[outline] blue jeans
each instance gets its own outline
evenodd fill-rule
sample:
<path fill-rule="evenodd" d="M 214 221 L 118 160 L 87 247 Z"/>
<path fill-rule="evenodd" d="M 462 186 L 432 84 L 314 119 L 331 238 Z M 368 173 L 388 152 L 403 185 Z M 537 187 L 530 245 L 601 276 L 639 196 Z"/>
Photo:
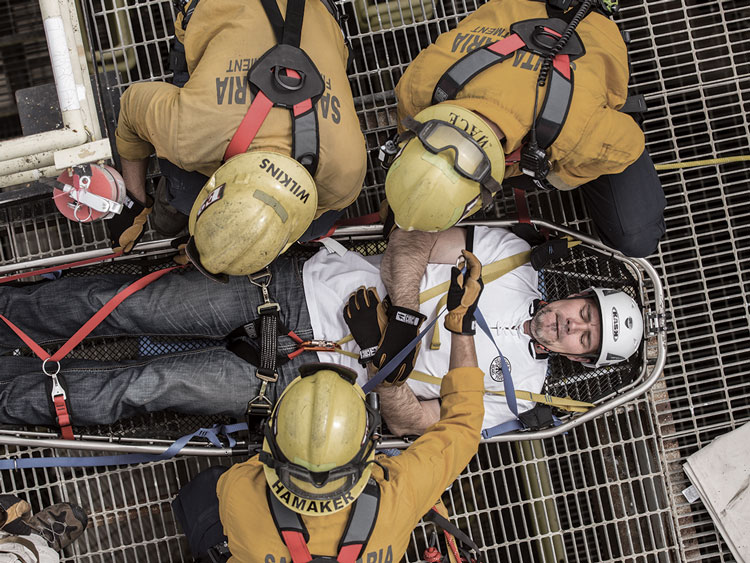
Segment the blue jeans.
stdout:
<path fill-rule="evenodd" d="M 92 332 L 92 336 L 159 335 L 216 339 L 216 346 L 185 352 L 177 352 L 125 361 L 61 360 L 60 375 L 67 389 L 69 407 L 75 425 L 104 424 L 143 413 L 166 410 L 192 414 L 217 414 L 242 416 L 250 399 L 256 396 L 261 382 L 254 376 L 256 368 L 225 349 L 222 340 L 232 330 L 257 318 L 257 307 L 263 303 L 261 290 L 245 277 L 231 277 L 228 284 L 215 283 L 195 271 L 169 273 L 125 300 Z M 61 279 L 21 288 L 0 286 L 0 311 L 38 343 L 64 342 L 116 293 L 137 278 L 131 276 L 111 275 Z M 3 355 L 0 359 L 0 424 L 54 424 L 42 363 L 38 358 Z M 273 275 L 269 288 L 270 296 L 281 305 L 281 322 L 305 341 L 313 337 L 302 281 L 302 262 L 296 258 L 280 257 L 270 267 Z M 318 361 L 314 353 L 303 353 L 279 368 L 279 381 L 271 387 L 269 397 L 274 401 L 286 385 L 295 377 L 298 365 Z M 9 353 L 24 345 L 4 323 L 0 323 L 0 353 Z M 292 340 L 285 336 L 279 338 L 279 352 L 287 354 L 297 348 Z"/>

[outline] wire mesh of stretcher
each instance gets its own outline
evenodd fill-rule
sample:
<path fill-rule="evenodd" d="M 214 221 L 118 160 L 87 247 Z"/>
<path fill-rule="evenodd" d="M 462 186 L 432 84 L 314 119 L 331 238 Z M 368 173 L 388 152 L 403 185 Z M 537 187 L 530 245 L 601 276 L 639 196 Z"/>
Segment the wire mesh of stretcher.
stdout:
<path fill-rule="evenodd" d="M 748 306 L 750 214 L 746 194 L 750 171 L 746 162 L 660 172 L 667 200 L 667 236 L 651 260 L 665 280 L 668 305 L 674 316 L 669 331 L 669 358 L 663 378 L 649 395 L 560 437 L 514 444 L 485 444 L 445 497 L 455 520 L 485 547 L 489 561 L 733 561 L 701 503 L 689 504 L 679 492 L 688 484 L 681 467 L 687 455 L 750 419 Z M 624 0 L 618 20 L 630 34 L 633 91 L 644 94 L 650 106 L 644 121 L 648 149 L 657 163 L 750 154 L 750 52 L 750 8 L 743 0 Z M 37 508 L 59 500 L 78 500 L 91 512 L 93 522 L 84 537 L 67 550 L 64 561 L 188 561 L 189 556 L 171 515 L 168 502 L 187 479 L 213 461 L 190 458 L 131 468 L 42 470 L 0 474 L 3 490 L 26 495 Z M 473 1 L 369 2 L 354 0 L 343 3 L 355 57 L 350 73 L 357 108 L 370 150 L 386 140 L 396 128 L 394 84 L 417 53 L 477 6 Z M 172 23 L 172 5 L 166 1 L 82 0 L 81 10 L 96 58 L 104 118 L 113 123 L 119 94 L 134 81 L 167 79 L 166 56 Z M 54 213 L 48 202 L 40 202 L 3 210 L 0 225 L 0 263 L 21 263 L 36 258 L 106 246 L 102 225 L 72 225 Z M 531 213 L 588 233 L 591 229 L 578 193 L 542 193 L 528 195 Z M 365 188 L 350 213 L 358 216 L 376 209 L 381 197 L 384 177 L 371 154 Z M 432 529 L 422 526 L 415 531 L 407 559 L 415 562 Z M 510 198 L 504 198 L 496 210 L 499 216 L 514 210 Z M 107 75 L 105 65 L 114 60 L 118 68 Z M 52 450 L 36 449 L 34 455 L 54 455 Z"/>

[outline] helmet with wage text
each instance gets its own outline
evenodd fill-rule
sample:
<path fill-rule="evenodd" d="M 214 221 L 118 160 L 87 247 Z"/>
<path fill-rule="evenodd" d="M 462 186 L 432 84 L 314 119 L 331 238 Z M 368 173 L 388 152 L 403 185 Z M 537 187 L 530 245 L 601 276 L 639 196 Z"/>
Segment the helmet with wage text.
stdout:
<path fill-rule="evenodd" d="M 402 229 L 434 232 L 446 230 L 490 203 L 493 195 L 499 190 L 505 172 L 505 153 L 496 134 L 481 116 L 462 107 L 447 102 L 424 109 L 413 118 L 401 120 L 408 130 L 400 135 L 398 152 L 389 168 L 385 183 L 386 197 L 395 217 L 396 224 Z"/>

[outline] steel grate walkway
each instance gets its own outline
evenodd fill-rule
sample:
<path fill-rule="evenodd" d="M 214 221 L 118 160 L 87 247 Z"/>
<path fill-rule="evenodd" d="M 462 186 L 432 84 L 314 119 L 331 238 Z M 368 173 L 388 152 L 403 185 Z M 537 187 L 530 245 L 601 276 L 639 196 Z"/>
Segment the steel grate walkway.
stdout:
<path fill-rule="evenodd" d="M 486 550 L 488 561 L 733 562 L 701 502 L 690 505 L 680 493 L 688 484 L 681 467 L 687 455 L 750 419 L 750 317 L 748 295 L 750 288 L 750 204 L 747 195 L 750 165 L 746 162 L 660 172 L 668 203 L 666 238 L 651 260 L 663 278 L 673 319 L 669 331 L 669 356 L 662 380 L 647 396 L 556 439 L 512 444 L 485 444 L 445 497 L 456 519 Z M 750 6 L 746 0 L 623 0 L 619 21 L 631 36 L 633 90 L 646 96 L 650 108 L 644 123 L 648 147 L 656 163 L 750 155 Z M 192 458 L 124 469 L 40 470 L 0 474 L 3 490 L 25 493 L 37 508 L 58 500 L 76 499 L 90 511 L 94 524 L 66 554 L 65 562 L 165 562 L 190 561 L 172 517 L 168 503 L 183 483 L 208 464 L 228 461 Z M 395 127 L 394 84 L 418 52 L 478 5 L 472 0 L 413 0 L 411 4 L 368 0 L 342 1 L 355 56 L 349 76 L 369 149 L 373 149 L 391 135 Z M 119 94 L 132 82 L 167 78 L 166 60 L 173 8 L 168 0 L 81 0 L 106 123 L 114 124 Z M 69 225 L 46 201 L 0 211 L 0 267 L 107 246 L 102 226 Z M 576 192 L 530 195 L 531 214 L 591 232 Z M 356 216 L 376 209 L 385 179 L 371 156 L 363 192 L 350 212 Z M 407 559 L 417 561 L 432 529 L 417 529 Z M 498 203 L 498 215 L 514 211 L 511 203 Z M 40 450 L 34 455 L 52 455 L 52 450 Z M 0 69 L 0 86 L 8 81 Z"/>

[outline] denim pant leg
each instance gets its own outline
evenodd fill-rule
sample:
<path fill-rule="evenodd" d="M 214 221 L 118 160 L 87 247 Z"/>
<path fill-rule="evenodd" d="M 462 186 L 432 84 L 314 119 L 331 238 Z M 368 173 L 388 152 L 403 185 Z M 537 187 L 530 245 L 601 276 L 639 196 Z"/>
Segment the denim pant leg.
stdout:
<path fill-rule="evenodd" d="M 60 376 L 67 390 L 67 402 L 75 425 L 109 424 L 121 419 L 164 410 L 188 414 L 244 416 L 248 401 L 256 396 L 260 387 L 260 380 L 255 376 L 256 368 L 223 347 L 215 347 L 125 362 L 100 362 L 88 360 L 62 360 Z M 31 357 L 0 356 L 0 424 L 56 425 L 51 409 L 46 376 L 42 374 L 40 360 Z M 306 352 L 278 368 L 279 379 L 265 394 L 274 402 L 286 386 L 298 375 L 297 368 L 304 363 L 317 361 L 314 353 Z"/>
<path fill-rule="evenodd" d="M 585 204 L 603 242 L 629 256 L 644 257 L 653 253 L 665 231 L 664 212 L 666 201 L 661 184 L 649 154 L 645 150 L 639 159 L 619 174 L 605 175 L 582 186 Z"/>
<path fill-rule="evenodd" d="M 228 284 L 219 284 L 194 271 L 168 273 L 126 299 L 92 332 L 92 336 L 172 335 L 220 338 L 257 317 L 257 307 L 263 302 L 261 290 L 245 277 L 230 277 Z M 113 296 L 138 278 L 129 276 L 93 276 L 89 278 L 64 278 L 23 288 L 0 286 L 0 312 L 38 343 L 67 340 Z M 296 259 L 281 257 L 271 266 L 272 278 L 269 290 L 271 297 L 280 304 L 282 319 L 289 329 L 304 333 L 310 327 L 301 274 L 301 262 Z M 4 323 L 0 322 L 0 350 L 12 350 L 22 345 L 21 340 Z"/>

